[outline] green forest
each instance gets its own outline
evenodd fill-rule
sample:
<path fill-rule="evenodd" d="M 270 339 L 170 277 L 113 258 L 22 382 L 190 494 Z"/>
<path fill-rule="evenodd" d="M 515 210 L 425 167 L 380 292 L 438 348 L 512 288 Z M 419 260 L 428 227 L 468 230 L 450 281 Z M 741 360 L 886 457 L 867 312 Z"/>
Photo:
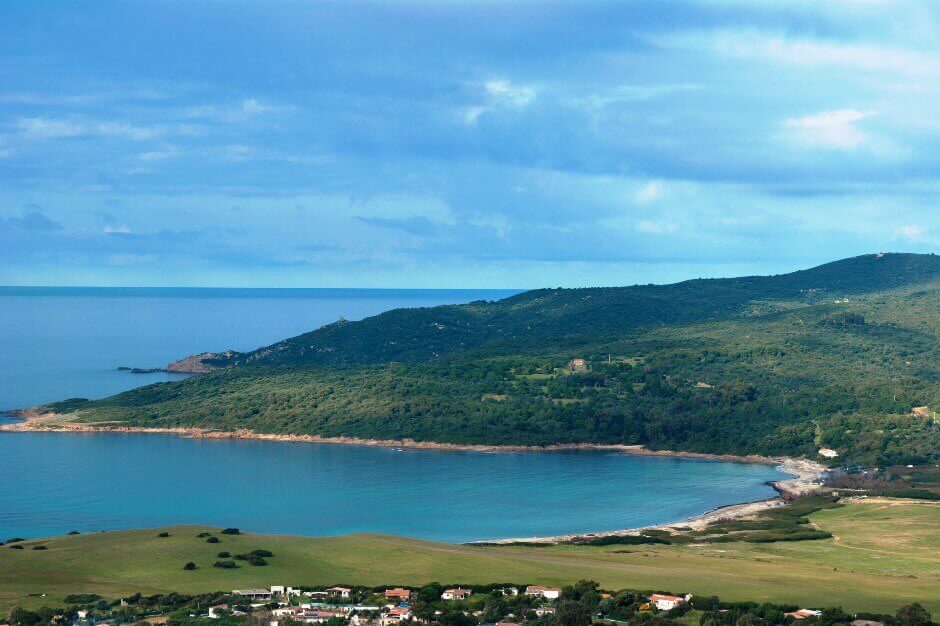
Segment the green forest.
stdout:
<path fill-rule="evenodd" d="M 70 400 L 47 407 L 85 422 L 157 427 L 198 427 L 212 429 L 478 444 L 545 445 L 560 443 L 641 444 L 649 448 L 723 454 L 803 455 L 813 458 L 823 446 L 838 451 L 837 464 L 885 465 L 936 461 L 940 447 L 936 414 L 940 393 L 940 256 L 888 254 L 857 257 L 782 276 L 687 281 L 676 285 L 529 291 L 498 302 L 391 311 L 359 322 L 339 322 L 251 353 L 232 354 L 216 371 L 182 381 L 148 386 L 98 401 Z"/>

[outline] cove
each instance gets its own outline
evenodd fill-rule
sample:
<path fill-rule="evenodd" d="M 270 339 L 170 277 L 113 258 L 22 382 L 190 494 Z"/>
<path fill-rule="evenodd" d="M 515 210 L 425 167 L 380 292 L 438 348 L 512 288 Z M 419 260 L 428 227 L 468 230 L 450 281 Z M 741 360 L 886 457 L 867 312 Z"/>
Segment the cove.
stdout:
<path fill-rule="evenodd" d="M 680 458 L 635 456 L 609 451 L 487 452 L 400 449 L 347 445 L 289 443 L 272 441 L 191 439 L 161 434 L 83 433 L 0 433 L 0 538 L 60 535 L 73 530 L 84 532 L 193 523 L 239 527 L 248 531 L 316 536 L 371 532 L 450 542 L 611 530 L 679 521 L 721 506 L 772 497 L 775 492 L 764 483 L 789 476 L 771 466 Z"/>

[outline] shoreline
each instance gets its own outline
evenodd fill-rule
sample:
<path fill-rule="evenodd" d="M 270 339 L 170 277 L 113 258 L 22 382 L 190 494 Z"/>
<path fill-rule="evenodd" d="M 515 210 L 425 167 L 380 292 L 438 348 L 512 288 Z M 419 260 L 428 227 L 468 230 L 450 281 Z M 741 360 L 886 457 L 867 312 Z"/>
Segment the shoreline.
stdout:
<path fill-rule="evenodd" d="M 350 445 L 392 448 L 486 452 L 523 452 L 585 450 L 612 451 L 641 456 L 656 456 L 775 465 L 779 465 L 786 459 L 757 455 L 744 455 L 701 453 L 685 451 L 651 450 L 640 444 L 609 444 L 569 443 L 543 445 L 461 444 L 444 442 L 418 441 L 411 439 L 369 439 L 347 436 L 324 437 L 319 435 L 260 433 L 247 429 L 228 431 L 195 427 L 154 427 L 111 425 L 104 423 L 90 424 L 68 421 L 68 414 L 40 413 L 31 408 L 5 412 L 21 421 L 0 425 L 0 431 L 17 432 L 70 432 L 167 434 L 196 439 L 244 439 L 287 442 Z M 807 461 L 818 466 L 820 472 L 825 470 L 824 466 Z"/>
<path fill-rule="evenodd" d="M 827 468 L 815 461 L 787 457 L 775 458 L 758 455 L 736 455 L 654 450 L 647 449 L 641 445 L 607 444 L 556 444 L 544 446 L 465 444 L 414 441 L 410 439 L 390 440 L 281 434 L 259 433 L 246 429 L 231 431 L 181 427 L 167 428 L 84 424 L 68 421 L 66 414 L 40 413 L 32 409 L 7 412 L 21 421 L 0 425 L 1 432 L 131 433 L 172 435 L 196 439 L 243 439 L 298 443 L 309 443 L 428 450 L 490 452 L 541 452 L 587 450 L 609 451 L 639 456 L 652 456 L 773 465 L 794 477 L 765 483 L 779 494 L 770 498 L 722 506 L 684 520 L 643 527 L 568 534 L 546 537 L 508 538 L 468 542 L 464 545 L 558 544 L 597 538 L 638 535 L 641 531 L 687 529 L 698 530 L 717 521 L 749 518 L 765 510 L 785 505 L 789 499 L 818 491 Z"/>

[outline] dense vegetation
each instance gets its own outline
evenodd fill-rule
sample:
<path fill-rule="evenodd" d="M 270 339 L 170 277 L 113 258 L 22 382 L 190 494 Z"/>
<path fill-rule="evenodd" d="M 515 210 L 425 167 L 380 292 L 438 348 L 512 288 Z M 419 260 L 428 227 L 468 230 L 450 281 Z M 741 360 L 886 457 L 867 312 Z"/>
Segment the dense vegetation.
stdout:
<path fill-rule="evenodd" d="M 929 462 L 940 452 L 940 432 L 935 417 L 940 391 L 940 256 L 890 254 L 861 256 L 782 276 L 690 281 L 674 285 L 530 291 L 499 302 L 397 310 L 358 322 L 339 322 L 251 353 L 233 355 L 221 370 L 179 382 L 153 385 L 94 402 L 72 400 L 50 406 L 56 412 L 72 412 L 82 421 L 165 427 L 179 426 L 275 433 L 485 444 L 613 443 L 709 453 L 814 455 L 822 446 L 838 450 L 838 460 L 881 466 Z"/>

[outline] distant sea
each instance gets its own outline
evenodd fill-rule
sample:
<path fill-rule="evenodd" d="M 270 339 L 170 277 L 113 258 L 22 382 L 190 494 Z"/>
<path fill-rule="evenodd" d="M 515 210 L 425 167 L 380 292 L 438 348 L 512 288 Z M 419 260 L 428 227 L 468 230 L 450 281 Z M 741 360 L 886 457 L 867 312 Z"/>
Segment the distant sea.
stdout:
<path fill-rule="evenodd" d="M 18 409 L 73 397 L 100 398 L 143 385 L 185 377 L 171 374 L 134 374 L 116 371 L 118 366 L 161 367 L 184 356 L 205 351 L 249 350 L 306 332 L 343 317 L 353 321 L 398 307 L 418 307 L 501 299 L 519 291 L 498 290 L 317 289 L 99 288 L 0 287 L 0 410 Z"/>

